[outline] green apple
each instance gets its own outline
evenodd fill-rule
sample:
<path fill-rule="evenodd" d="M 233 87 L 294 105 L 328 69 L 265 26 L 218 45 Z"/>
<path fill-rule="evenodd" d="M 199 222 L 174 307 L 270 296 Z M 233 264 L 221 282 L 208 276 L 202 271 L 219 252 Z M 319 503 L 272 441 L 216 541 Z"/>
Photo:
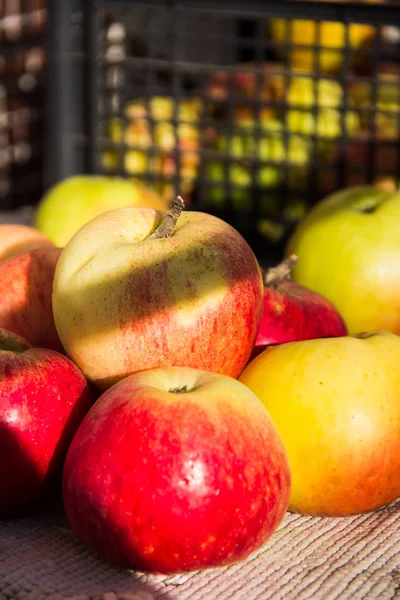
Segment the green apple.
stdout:
<path fill-rule="evenodd" d="M 38 206 L 34 220 L 34 226 L 51 240 L 57 247 L 64 247 L 74 234 L 84 225 L 93 218 L 102 213 L 113 209 L 128 206 L 142 206 L 160 210 L 167 210 L 167 201 L 162 199 L 156 192 L 137 181 L 113 177 L 86 175 L 78 175 L 66 179 L 53 186 L 44 196 Z"/>
<path fill-rule="evenodd" d="M 374 329 L 384 329 L 400 335 L 400 192 L 389 191 L 371 186 L 347 188 L 321 200 L 298 225 L 287 243 L 286 254 L 297 254 L 299 260 L 292 273 L 293 280 L 322 294 L 334 304 L 343 317 L 350 333 Z"/>

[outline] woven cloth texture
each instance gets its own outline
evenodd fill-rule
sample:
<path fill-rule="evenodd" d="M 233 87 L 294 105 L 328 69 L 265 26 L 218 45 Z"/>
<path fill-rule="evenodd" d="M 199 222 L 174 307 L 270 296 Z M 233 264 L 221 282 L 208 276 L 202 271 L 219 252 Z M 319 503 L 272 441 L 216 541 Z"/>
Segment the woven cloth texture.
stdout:
<path fill-rule="evenodd" d="M 246 560 L 228 567 L 200 571 L 174 576 L 148 575 L 118 568 L 104 561 L 89 550 L 70 528 L 63 511 L 59 509 L 34 517 L 24 519 L 0 521 L 0 600 L 157 600 L 303 600 L 388 600 L 400 597 L 400 501 L 373 513 L 340 519 L 301 516 L 288 513 L 280 527 L 261 549 Z"/>

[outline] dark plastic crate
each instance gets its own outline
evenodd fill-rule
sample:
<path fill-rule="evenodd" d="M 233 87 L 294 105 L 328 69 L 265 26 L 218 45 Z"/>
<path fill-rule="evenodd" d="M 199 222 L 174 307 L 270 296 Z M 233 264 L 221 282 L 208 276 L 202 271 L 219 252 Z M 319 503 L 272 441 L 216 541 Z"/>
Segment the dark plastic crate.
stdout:
<path fill-rule="evenodd" d="M 50 4 L 50 89 L 47 185 L 76 172 L 105 173 L 142 179 L 171 195 L 182 193 L 190 208 L 216 213 L 240 229 L 258 253 L 280 249 L 297 220 L 320 198 L 330 191 L 350 185 L 376 182 L 387 187 L 398 187 L 400 160 L 400 48 L 398 38 L 400 10 L 395 4 L 327 2 L 284 0 L 277 2 L 255 1 L 195 0 L 138 2 L 132 1 L 54 0 Z M 342 23 L 343 45 L 337 50 L 329 50 L 329 23 Z M 311 46 L 300 46 L 292 37 L 300 23 L 300 28 L 312 27 L 315 35 Z M 271 37 L 271 19 L 286 18 L 279 37 Z M 308 73 L 301 73 L 292 66 L 295 57 L 309 63 Z M 173 102 L 155 104 L 154 96 L 169 97 Z M 364 38 L 361 46 L 353 45 L 356 36 Z"/>
<path fill-rule="evenodd" d="M 45 0 L 0 0 L 0 210 L 4 211 L 37 203 L 43 191 L 44 127 L 44 107 L 45 35 L 47 16 Z"/>

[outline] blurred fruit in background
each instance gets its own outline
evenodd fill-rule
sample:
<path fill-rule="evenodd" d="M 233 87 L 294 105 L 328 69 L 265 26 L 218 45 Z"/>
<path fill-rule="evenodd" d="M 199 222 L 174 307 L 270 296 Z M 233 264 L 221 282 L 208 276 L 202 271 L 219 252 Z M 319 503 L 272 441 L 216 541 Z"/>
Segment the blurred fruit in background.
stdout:
<path fill-rule="evenodd" d="M 217 138 L 216 149 L 221 155 L 221 159 L 210 162 L 208 166 L 208 178 L 211 183 L 223 183 L 225 179 L 224 156 L 230 160 L 227 164 L 228 181 L 232 191 L 232 200 L 236 210 L 248 210 L 251 202 L 249 189 L 253 183 L 253 171 L 255 186 L 261 189 L 273 188 L 282 180 L 284 163 L 287 161 L 291 179 L 296 180 L 296 176 L 303 177 L 304 167 L 308 163 L 309 153 L 309 146 L 306 140 L 300 136 L 290 134 L 285 136 L 283 125 L 278 120 L 270 120 L 261 123 L 259 130 L 256 122 L 250 120 L 239 123 L 231 134 L 222 134 Z M 207 199 L 212 205 L 223 206 L 225 193 L 224 187 L 214 187 L 208 192 Z M 262 201 L 264 212 L 274 212 L 276 208 L 273 195 L 267 195 Z"/>
<path fill-rule="evenodd" d="M 170 201 L 174 193 L 173 179 L 178 173 L 181 181 L 180 192 L 185 195 L 185 201 L 190 198 L 197 175 L 199 163 L 200 132 L 199 121 L 202 114 L 202 101 L 197 98 L 183 99 L 177 103 L 169 96 L 156 96 L 148 100 L 138 99 L 130 102 L 126 105 L 124 118 L 111 118 L 106 125 L 106 137 L 116 144 L 124 144 L 127 148 L 113 148 L 103 153 L 102 158 L 103 167 L 110 169 L 124 170 L 126 174 L 142 178 L 148 174 L 154 188 Z M 175 115 L 177 120 L 176 133 L 174 123 Z"/>
<path fill-rule="evenodd" d="M 369 131 L 375 129 L 381 137 L 395 139 L 399 138 L 400 108 L 400 91 L 399 78 L 398 74 L 390 73 L 379 73 L 374 81 L 359 81 L 351 85 L 350 90 L 350 94 L 356 107 L 360 110 L 360 115 L 361 125 L 364 130 Z"/>
<path fill-rule="evenodd" d="M 257 119 L 257 112 L 262 123 L 272 120 L 286 121 L 289 132 L 310 136 L 316 135 L 318 139 L 317 152 L 325 151 L 331 140 L 340 137 L 344 127 L 346 135 L 350 135 L 360 129 L 360 118 L 353 108 L 352 98 L 348 100 L 349 108 L 342 117 L 344 94 L 343 86 L 338 81 L 326 78 L 315 79 L 305 69 L 295 68 L 288 70 L 281 63 L 266 63 L 261 66 L 250 63 L 238 65 L 239 71 L 231 76 L 224 71 L 213 74 L 208 83 L 208 93 L 214 101 L 214 113 L 225 118 L 230 106 L 229 97 L 230 92 L 235 93 L 233 116 L 235 122 L 251 119 Z M 245 68 L 253 70 L 245 72 Z"/>
<path fill-rule="evenodd" d="M 306 177 L 310 145 L 303 137 L 293 134 L 286 135 L 282 123 L 273 119 L 260 122 L 259 129 L 256 122 L 251 120 L 238 123 L 232 133 L 223 133 L 218 136 L 215 147 L 217 156 L 207 164 L 206 172 L 207 178 L 206 207 L 211 210 L 220 210 L 227 206 L 228 195 L 241 228 L 251 225 L 254 218 L 252 211 L 253 194 L 257 194 L 259 220 L 256 225 L 259 232 L 272 241 L 279 241 L 285 230 L 278 218 L 285 212 L 284 217 L 289 217 L 290 207 L 295 208 L 287 197 L 282 203 L 282 195 L 278 188 L 285 176 L 288 184 L 294 188 L 302 187 Z M 306 199 L 297 205 L 296 216 L 302 216 L 306 208 Z"/>
<path fill-rule="evenodd" d="M 351 50 L 350 61 L 352 65 L 365 61 L 365 54 L 356 51 L 370 46 L 376 32 L 375 27 L 367 24 L 349 24 L 347 35 L 344 23 L 324 21 L 318 22 L 313 20 L 299 19 L 288 20 L 281 18 L 269 20 L 268 27 L 268 34 L 276 44 L 276 53 L 282 58 L 286 57 L 292 67 L 298 67 L 313 71 L 317 69 L 323 73 L 331 73 L 336 72 L 342 67 L 345 55 L 344 50 L 348 39 Z M 319 52 L 312 46 L 319 45 L 323 47 Z M 367 2 L 375 2 L 380 0 L 363 0 Z M 287 42 L 294 46 L 285 48 Z"/>
<path fill-rule="evenodd" d="M 368 180 L 368 176 L 372 167 L 376 175 L 372 175 L 372 183 L 378 188 L 393 192 L 396 188 L 396 182 L 398 175 L 398 164 L 399 160 L 397 144 L 378 136 L 374 138 L 369 132 L 363 132 L 356 136 L 348 138 L 344 144 L 338 142 L 328 153 L 324 164 L 320 171 L 320 187 L 322 195 L 326 195 L 342 187 L 342 182 L 338 181 L 338 174 L 343 164 L 346 187 L 351 187 L 365 185 Z M 370 156 L 374 159 L 370 166 Z"/>
<path fill-rule="evenodd" d="M 292 77 L 286 91 L 282 90 L 282 100 L 287 103 L 287 109 L 286 118 L 289 131 L 310 136 L 315 134 L 318 138 L 317 147 L 318 152 L 325 151 L 332 139 L 340 137 L 344 131 L 348 136 L 360 129 L 359 115 L 351 109 L 345 111 L 342 119 L 341 109 L 344 97 L 343 88 L 339 82 L 324 78 L 315 80 L 307 75 L 303 75 L 301 71 L 296 71 L 296 75 Z"/>
<path fill-rule="evenodd" d="M 78 175 L 66 179 L 53 186 L 44 196 L 38 204 L 34 219 L 34 226 L 45 235 L 58 247 L 64 247 L 69 240 L 83 225 L 96 216 L 104 212 L 117 208 L 128 206 L 140 206 L 152 208 L 158 210 L 168 210 L 168 201 L 162 198 L 157 192 L 138 181 L 113 177 L 89 175 Z"/>
<path fill-rule="evenodd" d="M 337 81 L 326 78 L 314 79 L 303 69 L 285 70 L 282 65 L 267 62 L 256 70 L 256 64 L 239 65 L 242 70 L 233 75 L 223 71 L 213 75 L 208 82 L 208 91 L 214 101 L 216 150 L 225 155 L 225 162 L 223 157 L 210 161 L 206 171 L 211 184 L 221 184 L 227 180 L 229 186 L 210 186 L 206 197 L 210 207 L 222 209 L 226 203 L 226 194 L 230 196 L 234 211 L 248 212 L 248 220 L 254 217 L 250 214 L 253 180 L 256 188 L 260 217 L 256 227 L 263 236 L 276 241 L 284 234 L 285 228 L 280 221 L 296 222 L 305 215 L 308 199 L 306 192 L 312 159 L 317 164 L 341 136 L 344 128 L 347 137 L 360 130 L 359 118 L 349 102 L 349 109 L 342 115 L 344 92 L 342 85 Z M 296 198 L 290 191 L 284 194 L 272 190 L 283 183 L 298 194 Z M 233 123 L 233 134 L 223 133 Z M 229 101 L 230 90 L 239 95 Z M 256 134 L 258 122 L 261 129 L 259 140 Z M 229 160 L 230 154 L 236 162 Z"/>
<path fill-rule="evenodd" d="M 218 120 L 229 118 L 229 111 L 233 112 L 232 116 L 234 120 L 247 119 L 256 119 L 258 115 L 262 121 L 277 118 L 277 81 L 281 80 L 284 86 L 284 67 L 281 63 L 265 62 L 261 64 L 248 62 L 238 64 L 233 72 L 224 70 L 212 73 L 208 80 L 206 87 L 207 96 L 211 99 L 212 106 L 211 115 Z M 273 80 L 275 85 L 270 85 Z"/>

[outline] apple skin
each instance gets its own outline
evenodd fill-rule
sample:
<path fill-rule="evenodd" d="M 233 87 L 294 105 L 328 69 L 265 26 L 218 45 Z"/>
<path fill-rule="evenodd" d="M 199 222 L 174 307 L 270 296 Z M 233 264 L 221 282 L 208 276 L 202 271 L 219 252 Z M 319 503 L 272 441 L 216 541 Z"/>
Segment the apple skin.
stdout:
<path fill-rule="evenodd" d="M 288 453 L 292 476 L 292 488 L 289 510 L 303 514 L 333 517 L 349 516 L 377 509 L 400 497 L 400 338 L 391 332 L 373 331 L 350 336 L 294 342 L 268 348 L 251 362 L 243 372 L 239 380 L 250 388 L 264 403 L 284 441 Z"/>
<path fill-rule="evenodd" d="M 82 422 L 69 448 L 63 472 L 63 498 L 66 511 L 73 528 L 89 546 L 102 556 L 122 566 L 148 572 L 175 573 L 225 565 L 242 559 L 261 546 L 273 533 L 281 522 L 286 511 L 290 492 L 290 472 L 285 448 L 268 414 L 257 397 L 236 380 L 226 376 L 183 367 L 175 367 L 137 373 L 122 380 L 101 396 Z M 182 393 L 170 392 L 187 387 Z"/>
<path fill-rule="evenodd" d="M 317 204 L 298 225 L 289 240 L 285 252 L 297 255 L 299 260 L 292 272 L 292 280 L 321 294 L 331 301 L 342 316 L 350 334 L 375 329 L 382 329 L 400 334 L 400 192 L 392 192 L 371 186 L 345 189 L 329 196 Z"/>
<path fill-rule="evenodd" d="M 103 391 L 123 377 L 142 370 L 170 366 L 186 366 L 224 374 L 236 378 L 247 363 L 253 347 L 262 313 L 263 287 L 261 271 L 253 252 L 242 236 L 227 223 L 209 214 L 189 211 L 181 214 L 171 237 L 162 239 L 147 239 L 164 217 L 165 213 L 143 208 L 125 207 L 99 216 L 82 228 L 62 251 L 55 273 L 53 291 L 53 309 L 56 326 L 64 348 L 93 384 Z"/>
<path fill-rule="evenodd" d="M 0 518 L 19 517 L 31 514 L 42 507 L 43 502 L 51 498 L 60 483 L 63 464 L 68 447 L 79 424 L 93 403 L 87 382 L 77 366 L 64 356 L 51 350 L 32 347 L 27 341 L 13 333 L 0 328 L 0 454 L 3 458 L 0 464 Z"/>
<path fill-rule="evenodd" d="M 94 217 L 104 212 L 123 206 L 145 206 L 159 210 L 166 210 L 169 206 L 167 200 L 162 198 L 157 192 L 137 181 L 114 177 L 95 175 L 77 175 L 65 179 L 53 186 L 42 198 L 37 208 L 34 219 L 34 226 L 49 238 L 57 247 L 63 247 L 80 228 Z"/>
<path fill-rule="evenodd" d="M 0 223 L 0 260 L 28 251 L 41 247 L 54 247 L 54 244 L 43 234 L 32 227 L 25 225 L 15 223 Z"/>
<path fill-rule="evenodd" d="M 262 319 L 258 331 L 254 348 L 252 354 L 252 359 L 262 352 L 267 346 L 310 339 L 343 336 L 347 334 L 347 328 L 341 316 L 330 301 L 319 294 L 303 286 L 295 283 L 286 277 L 264 285 L 264 306 Z"/>
<path fill-rule="evenodd" d="M 11 257 L 0 262 L 0 327 L 13 332 L 25 338 L 34 346 L 38 346 L 64 352 L 54 322 L 52 308 L 52 290 L 54 274 L 57 262 L 61 253 L 61 249 L 53 247 L 42 247 Z"/>

